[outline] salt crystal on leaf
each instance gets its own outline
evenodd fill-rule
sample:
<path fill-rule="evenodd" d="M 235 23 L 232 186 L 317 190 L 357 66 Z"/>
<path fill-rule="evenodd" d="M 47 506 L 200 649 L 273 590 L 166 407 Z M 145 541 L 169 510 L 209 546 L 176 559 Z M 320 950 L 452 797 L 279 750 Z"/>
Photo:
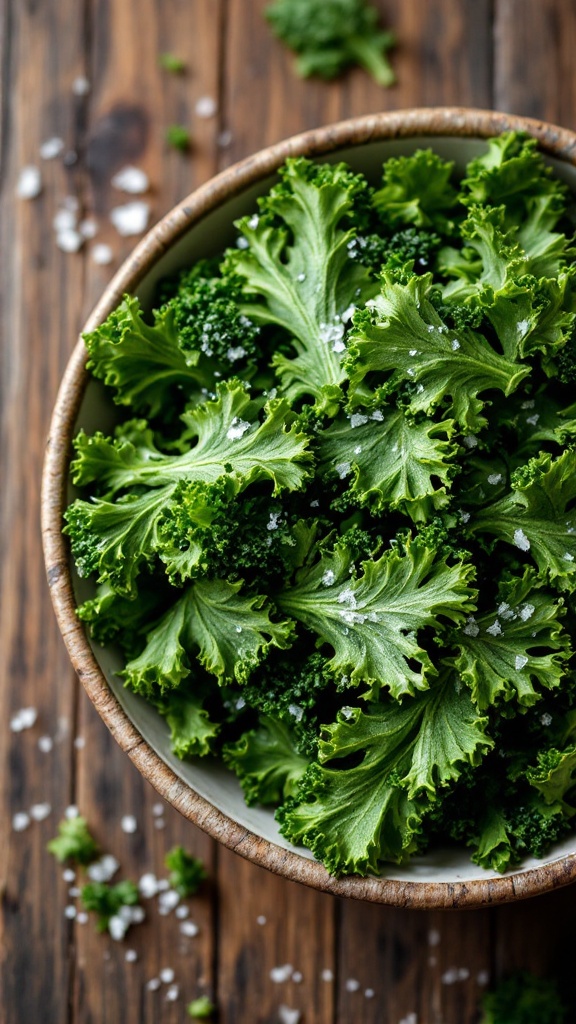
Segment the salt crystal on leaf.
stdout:
<path fill-rule="evenodd" d="M 490 474 L 487 478 L 487 482 L 491 485 L 495 485 L 499 484 L 502 480 L 502 473 L 496 473 Z"/>
<path fill-rule="evenodd" d="M 237 440 L 241 439 L 250 427 L 252 425 L 247 421 L 241 421 L 238 417 L 234 417 L 230 427 L 227 432 L 227 438 L 231 440 Z"/>
<path fill-rule="evenodd" d="M 356 428 L 365 424 L 369 421 L 369 417 L 366 415 L 358 413 L 355 413 L 350 416 L 350 425 L 352 429 Z"/>
<path fill-rule="evenodd" d="M 515 658 L 515 669 L 519 671 L 523 669 L 527 664 L 529 659 L 525 656 L 521 655 L 517 655 Z"/>
<path fill-rule="evenodd" d="M 535 609 L 533 605 L 527 603 L 520 609 L 519 614 L 521 620 L 525 622 L 529 620 L 534 613 Z"/>
<path fill-rule="evenodd" d="M 486 628 L 486 633 L 495 637 L 502 635 L 502 628 L 498 620 L 499 619 L 495 619 L 494 623 L 490 626 Z"/>
<path fill-rule="evenodd" d="M 525 534 L 522 529 L 517 529 L 514 533 L 513 542 L 516 547 L 523 551 L 528 551 L 530 548 L 530 541 Z"/>

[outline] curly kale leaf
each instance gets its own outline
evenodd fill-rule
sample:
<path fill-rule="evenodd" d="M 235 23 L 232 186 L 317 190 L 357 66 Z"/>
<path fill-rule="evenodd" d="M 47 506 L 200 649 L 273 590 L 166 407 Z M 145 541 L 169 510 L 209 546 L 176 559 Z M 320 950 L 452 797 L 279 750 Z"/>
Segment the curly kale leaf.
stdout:
<path fill-rule="evenodd" d="M 47 850 L 55 856 L 59 862 L 63 862 L 69 859 L 83 865 L 88 864 L 95 860 L 99 853 L 99 847 L 90 833 L 85 818 L 77 816 L 72 818 L 62 820 L 58 826 L 58 835 L 47 844 Z"/>
<path fill-rule="evenodd" d="M 432 275 L 413 276 L 405 285 L 396 283 L 389 275 L 383 275 L 381 294 L 373 301 L 372 308 L 355 314 L 349 353 L 346 363 L 353 389 L 362 384 L 368 374 L 387 374 L 387 390 L 393 390 L 403 384 L 410 384 L 409 409 L 412 414 L 423 412 L 429 414 L 442 403 L 464 429 L 475 430 L 485 425 L 486 420 L 481 414 L 485 403 L 478 397 L 483 391 L 495 389 L 509 396 L 530 372 L 530 368 L 510 361 L 495 351 L 481 335 L 468 329 L 460 330 L 451 329 L 443 322 L 428 297 L 432 284 Z"/>
<path fill-rule="evenodd" d="M 434 550 L 407 541 L 404 550 L 388 549 L 378 560 L 363 562 L 361 576 L 351 575 L 351 555 L 344 545 L 337 545 L 333 555 L 322 555 L 316 563 L 300 570 L 294 585 L 287 587 L 276 596 L 278 606 L 318 636 L 320 643 L 330 643 L 334 653 L 328 664 L 332 673 L 349 675 L 351 685 L 367 684 L 367 693 L 375 696 L 383 685 L 397 698 L 428 687 L 430 675 L 437 674 L 428 654 L 418 643 L 417 631 L 428 625 L 440 626 L 440 615 L 459 623 L 472 608 L 474 592 L 468 587 L 473 574 L 473 567 L 462 562 L 449 566 L 439 561 Z"/>
<path fill-rule="evenodd" d="M 159 699 L 153 699 L 158 711 L 165 719 L 170 731 L 171 750 L 180 758 L 206 756 L 214 752 L 215 742 L 221 730 L 221 723 L 212 719 L 205 705 L 210 700 L 214 683 L 196 673 L 194 678 L 189 674 L 182 675 L 185 680 L 176 691 L 165 691 Z M 154 681 L 148 678 L 144 684 L 138 681 L 134 673 L 126 683 L 145 695 L 153 689 Z M 158 682 L 160 688 L 162 684 L 161 678 Z"/>
<path fill-rule="evenodd" d="M 178 442 L 182 454 L 165 454 L 156 446 L 153 433 L 143 421 L 132 421 L 128 431 L 125 424 L 112 439 L 98 433 L 90 437 L 81 431 L 75 441 L 76 457 L 71 467 L 74 484 L 81 486 L 97 481 L 109 496 L 127 488 L 144 486 L 155 488 L 176 484 L 181 480 L 197 480 L 210 483 L 225 475 L 234 477 L 238 491 L 259 480 L 273 480 L 274 493 L 301 488 L 306 476 L 305 463 L 310 460 L 307 437 L 297 431 L 287 402 L 283 399 L 270 400 L 264 407 L 264 420 L 259 422 L 261 403 L 252 400 L 241 381 L 233 380 L 219 384 L 216 398 L 183 413 L 181 418 L 184 426 Z"/>
<path fill-rule="evenodd" d="M 489 534 L 525 553 L 533 559 L 543 577 L 548 577 L 559 590 L 574 590 L 576 579 L 576 513 L 572 506 L 576 493 L 576 450 L 568 449 L 555 460 L 550 454 L 542 453 L 513 474 L 511 491 L 498 501 L 485 507 L 472 517 L 468 527 L 471 534 Z"/>
<path fill-rule="evenodd" d="M 552 979 L 537 977 L 527 972 L 518 971 L 499 981 L 493 990 L 482 995 L 482 1016 L 480 1024 L 567 1024 L 567 1009 L 558 990 L 558 984 Z"/>
<path fill-rule="evenodd" d="M 242 298 L 242 281 L 231 274 L 219 274 L 213 260 L 201 260 L 191 268 L 181 273 L 175 291 L 161 308 L 163 314 L 172 314 L 181 349 L 187 355 L 201 352 L 208 359 L 213 361 L 209 366 L 220 364 L 225 368 L 244 364 L 255 359 L 258 353 L 259 328 L 242 313 L 239 304 Z"/>
<path fill-rule="evenodd" d="M 401 410 L 391 408 L 369 413 L 355 412 L 347 419 L 342 417 L 318 435 L 318 454 L 320 471 L 329 476 L 352 477 L 348 492 L 361 506 L 366 504 L 376 511 L 400 508 L 414 521 L 426 520 L 447 503 L 446 489 L 453 475 L 457 445 L 451 441 L 455 425 L 453 421 L 448 420 L 438 424 L 428 421 L 419 421 L 409 417 Z"/>
<path fill-rule="evenodd" d="M 486 720 L 480 717 L 466 688 L 454 686 L 453 677 L 447 676 L 428 691 L 402 704 L 390 701 L 380 704 L 368 704 L 365 711 L 350 708 L 341 711 L 335 724 L 325 728 L 320 744 L 320 764 L 313 764 L 304 775 L 296 801 L 287 803 L 278 813 L 282 834 L 293 841 L 309 846 L 333 873 L 364 873 L 377 870 L 381 861 L 399 862 L 415 850 L 427 801 L 435 796 L 437 788 L 458 777 L 463 763 L 477 764 L 492 742 L 485 733 Z M 345 758 L 362 756 L 357 766 L 348 767 Z"/>
<path fill-rule="evenodd" d="M 157 554 L 163 551 L 170 575 L 177 579 L 189 575 L 202 555 L 192 538 L 182 551 L 175 547 L 167 525 L 159 532 L 182 481 L 207 485 L 194 490 L 196 526 L 210 527 L 210 502 L 215 500 L 217 514 L 222 500 L 218 489 L 208 487 L 225 476 L 230 494 L 237 493 L 257 481 L 272 480 L 275 495 L 283 489 L 300 489 L 308 473 L 308 441 L 291 420 L 285 400 L 274 400 L 266 405 L 263 423 L 257 420 L 258 404 L 252 402 L 240 382 L 222 383 L 216 400 L 183 415 L 185 427 L 180 444 L 186 449 L 181 455 L 164 455 L 155 445 L 151 431 L 136 422 L 114 439 L 80 434 L 75 442 L 77 455 L 72 467 L 75 483 L 85 485 L 97 479 L 110 496 L 124 489 L 139 488 L 139 493 L 126 493 L 115 501 L 105 499 L 77 500 L 66 510 L 66 529 L 80 575 L 96 574 L 100 583 L 108 581 L 116 592 L 131 597 L 135 592 L 135 581 L 143 565 L 152 565 Z"/>
<path fill-rule="evenodd" d="M 536 764 L 531 766 L 526 770 L 525 777 L 530 784 L 541 796 L 547 805 L 561 805 L 563 813 L 570 815 L 576 814 L 576 807 L 567 801 L 573 798 L 573 792 L 576 785 L 576 745 L 572 744 L 562 750 L 553 747 L 546 750 L 538 752 Z"/>
<path fill-rule="evenodd" d="M 549 593 L 541 589 L 542 583 L 529 568 L 521 578 L 502 579 L 494 609 L 477 617 L 470 616 L 465 626 L 457 632 L 453 630 L 449 638 L 459 652 L 453 663 L 462 678 L 469 686 L 480 709 L 484 709 L 500 701 L 517 701 L 521 707 L 530 707 L 541 698 L 535 683 L 547 689 L 559 688 L 563 677 L 565 659 L 570 652 L 569 636 L 563 631 L 561 620 L 565 613 L 562 601 L 554 601 Z"/>
<path fill-rule="evenodd" d="M 450 181 L 454 167 L 453 163 L 444 160 L 431 150 L 417 150 L 413 155 L 387 159 L 383 167 L 383 185 L 374 195 L 374 206 L 385 225 L 392 228 L 410 225 L 420 228 L 432 228 L 444 232 L 451 229 L 457 203 L 457 192 Z"/>
<path fill-rule="evenodd" d="M 243 313 L 255 322 L 280 326 L 288 332 L 296 356 L 276 352 L 273 362 L 288 402 L 309 395 L 323 408 L 331 408 L 344 378 L 341 355 L 346 349 L 346 324 L 353 308 L 378 290 L 367 269 L 349 256 L 349 248 L 356 236 L 355 220 L 357 207 L 363 208 L 369 199 L 368 187 L 362 175 L 355 175 L 344 165 L 316 165 L 302 158 L 288 160 L 281 172 L 281 182 L 260 202 L 261 216 L 242 219 L 238 225 L 248 246 L 228 253 L 225 267 L 243 279 Z"/>
<path fill-rule="evenodd" d="M 576 314 L 569 311 L 569 297 L 574 275 L 574 270 L 562 271 L 558 269 L 548 276 L 542 276 L 542 267 L 532 266 L 514 231 L 505 231 L 505 207 L 488 208 L 474 207 L 460 230 L 466 246 L 462 252 L 445 248 L 439 255 L 439 269 L 456 279 L 443 288 L 443 298 L 448 307 L 454 302 L 482 310 L 494 328 L 507 360 L 521 359 L 538 351 L 550 358 L 565 345 L 572 331 Z"/>
<path fill-rule="evenodd" d="M 295 793 L 309 762 L 299 751 L 295 739 L 285 724 L 271 717 L 261 716 L 258 728 L 245 733 L 234 743 L 226 745 L 223 750 L 224 761 L 238 775 L 247 804 L 278 804 Z"/>
<path fill-rule="evenodd" d="M 127 664 L 122 675 L 132 689 L 145 694 L 177 688 L 190 673 L 191 660 L 196 658 L 205 669 L 221 680 L 232 679 L 243 683 L 272 646 L 283 648 L 290 646 L 293 638 L 293 625 L 287 620 L 275 622 L 270 618 L 271 608 L 263 596 L 248 596 L 242 593 L 242 582 L 232 583 L 225 580 L 204 580 L 190 584 L 172 606 L 148 633 L 144 650 Z"/>
<path fill-rule="evenodd" d="M 387 87 L 395 83 L 395 76 L 386 54 L 395 41 L 393 34 L 378 29 L 379 16 L 376 8 L 365 0 L 272 0 L 264 12 L 276 36 L 298 55 L 295 64 L 297 73 L 302 77 L 318 76 L 328 80 L 334 78 L 351 65 L 358 65 L 364 68 L 380 86 Z"/>
<path fill-rule="evenodd" d="M 203 862 L 186 851 L 181 845 L 176 845 L 166 855 L 164 861 L 166 867 L 170 873 L 169 879 L 171 887 L 177 891 L 182 898 L 187 898 L 194 895 L 208 875 Z"/>
<path fill-rule="evenodd" d="M 146 324 L 137 298 L 125 296 L 123 302 L 97 329 L 82 336 L 90 357 L 86 366 L 95 376 L 115 390 L 114 400 L 119 404 L 131 406 L 134 411 L 156 416 L 172 406 L 179 389 L 190 395 L 213 384 L 213 373 L 204 365 L 199 365 L 199 352 L 184 352 L 181 347 L 173 309 L 169 308 L 155 312 L 153 325 Z"/>
<path fill-rule="evenodd" d="M 133 881 L 125 880 L 113 885 L 103 882 L 93 881 L 83 886 L 81 890 L 81 899 L 84 909 L 97 913 L 97 930 L 102 933 L 109 928 L 111 919 L 121 914 L 123 907 L 135 907 L 139 901 L 139 893 L 137 885 Z"/>

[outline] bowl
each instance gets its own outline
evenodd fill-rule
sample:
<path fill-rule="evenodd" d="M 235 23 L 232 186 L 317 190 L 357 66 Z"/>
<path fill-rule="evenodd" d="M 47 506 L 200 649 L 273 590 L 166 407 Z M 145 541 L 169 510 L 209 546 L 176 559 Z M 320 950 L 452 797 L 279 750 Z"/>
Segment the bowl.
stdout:
<path fill-rule="evenodd" d="M 95 707 L 124 751 L 160 795 L 205 832 L 251 861 L 282 876 L 340 896 L 404 907 L 453 908 L 502 903 L 535 895 L 569 883 L 576 878 L 576 836 L 569 837 L 541 860 L 528 860 L 503 876 L 472 865 L 465 849 L 436 850 L 399 867 L 390 866 L 383 876 L 334 878 L 308 851 L 293 846 L 279 834 L 272 810 L 246 806 L 237 779 L 220 764 L 178 760 L 170 749 L 167 726 L 150 705 L 124 688 L 115 673 L 121 668 L 118 654 L 92 645 L 76 615 L 76 606 L 90 594 L 90 584 L 76 575 L 62 530 L 62 516 L 70 496 L 69 471 L 72 438 L 80 427 L 106 430 L 113 422 L 100 385 L 88 377 L 84 344 L 79 340 L 63 378 L 52 419 L 43 478 L 42 525 L 47 577 L 58 622 L 75 669 Z M 111 313 L 126 292 L 137 294 L 146 309 L 159 279 L 201 256 L 214 254 L 234 241 L 233 220 L 254 209 L 256 197 L 267 191 L 285 157 L 298 155 L 325 160 L 343 160 L 375 181 L 384 158 L 408 154 L 422 146 L 432 146 L 441 156 L 455 161 L 458 170 L 483 149 L 483 139 L 510 129 L 532 134 L 560 177 L 576 191 L 576 133 L 534 120 L 487 111 L 456 108 L 428 108 L 365 116 L 309 131 L 263 150 L 218 175 L 178 204 L 145 236 L 111 281 L 83 329 L 91 332 Z"/>

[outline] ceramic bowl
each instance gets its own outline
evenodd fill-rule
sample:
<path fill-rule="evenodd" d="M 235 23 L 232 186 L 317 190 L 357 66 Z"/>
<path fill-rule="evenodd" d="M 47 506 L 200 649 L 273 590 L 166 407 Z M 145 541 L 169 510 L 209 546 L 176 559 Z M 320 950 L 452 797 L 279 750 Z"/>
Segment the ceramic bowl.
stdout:
<path fill-rule="evenodd" d="M 538 894 L 576 879 L 576 835 L 565 840 L 540 861 L 529 860 L 502 877 L 471 864 L 467 850 L 435 850 L 400 867 L 388 866 L 381 877 L 331 877 L 306 849 L 294 847 L 279 835 L 272 810 L 246 806 L 237 779 L 218 762 L 180 761 L 171 753 L 167 726 L 147 702 L 125 690 L 115 673 L 121 665 L 117 653 L 92 645 L 76 615 L 76 606 L 90 594 L 90 585 L 76 576 L 61 529 L 63 512 L 70 498 L 69 471 L 72 438 L 80 427 L 105 430 L 112 424 L 112 410 L 101 386 L 87 377 L 84 346 L 79 340 L 67 368 L 57 400 L 50 431 L 43 482 L 43 533 L 47 574 L 57 618 L 74 667 L 94 705 L 124 751 L 164 799 L 211 836 L 248 859 L 283 876 L 341 896 L 407 907 L 466 907 L 506 902 Z M 325 160 L 344 160 L 376 183 L 384 158 L 412 153 L 418 147 L 429 145 L 463 171 L 465 163 L 484 149 L 483 139 L 510 129 L 527 131 L 535 137 L 560 176 L 576 190 L 576 134 L 533 120 L 488 111 L 432 108 L 364 116 L 310 131 L 270 147 L 221 173 L 178 204 L 146 235 L 110 282 L 83 330 L 92 331 L 110 314 L 126 292 L 137 294 L 145 307 L 150 304 L 158 280 L 201 256 L 215 254 L 234 241 L 233 220 L 254 209 L 256 197 L 267 191 L 285 157 L 298 155 Z"/>

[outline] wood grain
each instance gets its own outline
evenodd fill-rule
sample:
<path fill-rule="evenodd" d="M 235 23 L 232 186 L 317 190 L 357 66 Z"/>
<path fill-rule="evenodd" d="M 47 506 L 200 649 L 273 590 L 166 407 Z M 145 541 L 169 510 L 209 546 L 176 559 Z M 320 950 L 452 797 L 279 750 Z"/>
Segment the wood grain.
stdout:
<path fill-rule="evenodd" d="M 57 867 L 44 848 L 54 829 L 54 822 L 72 798 L 71 734 L 77 687 L 52 614 L 43 571 L 39 524 L 39 486 L 48 422 L 61 374 L 81 322 L 82 265 L 53 247 L 51 221 L 59 200 L 69 192 L 74 174 L 59 163 L 42 164 L 43 192 L 36 200 L 16 200 L 15 189 L 21 167 L 39 163 L 38 146 L 49 136 L 60 135 L 71 150 L 76 144 L 75 105 L 70 83 L 82 72 L 82 11 L 74 5 L 11 4 L 3 15 L 2 188 L 0 206 L 3 257 L 0 263 L 0 306 L 3 320 L 0 389 L 2 478 L 0 508 L 0 660 L 1 779 L 0 882 L 3 903 L 1 1016 L 8 1022 L 38 1019 L 66 1021 L 73 958 L 70 947 L 70 926 L 64 918 L 65 890 Z M 35 803 L 49 803 L 52 815 L 21 833 L 9 830 L 13 813 L 29 811 Z M 37 724 L 23 733 L 10 733 L 8 724 L 13 713 L 27 705 L 38 709 Z M 37 745 L 41 735 L 50 736 L 54 744 L 52 752 L 42 754 Z"/>

